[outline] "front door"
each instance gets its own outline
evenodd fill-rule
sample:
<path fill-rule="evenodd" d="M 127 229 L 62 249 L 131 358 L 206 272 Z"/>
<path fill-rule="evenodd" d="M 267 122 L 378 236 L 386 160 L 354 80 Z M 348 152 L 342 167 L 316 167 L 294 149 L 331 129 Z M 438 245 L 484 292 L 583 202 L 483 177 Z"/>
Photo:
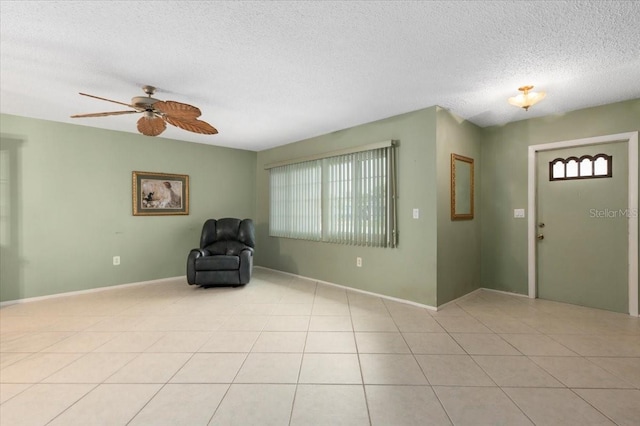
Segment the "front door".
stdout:
<path fill-rule="evenodd" d="M 536 233 L 538 238 L 537 247 L 537 293 L 540 298 L 625 313 L 629 313 L 628 294 L 628 158 L 626 141 L 537 152 L 537 200 Z M 597 154 L 611 155 L 612 177 L 588 178 L 584 177 L 597 168 L 596 175 L 602 175 L 603 160 Z M 567 160 L 562 164 L 555 163 L 557 178 L 564 174 L 565 179 L 551 180 L 549 163 L 559 159 Z M 585 155 L 591 156 L 597 163 L 579 160 Z M 572 156 L 579 161 L 571 161 Z"/>

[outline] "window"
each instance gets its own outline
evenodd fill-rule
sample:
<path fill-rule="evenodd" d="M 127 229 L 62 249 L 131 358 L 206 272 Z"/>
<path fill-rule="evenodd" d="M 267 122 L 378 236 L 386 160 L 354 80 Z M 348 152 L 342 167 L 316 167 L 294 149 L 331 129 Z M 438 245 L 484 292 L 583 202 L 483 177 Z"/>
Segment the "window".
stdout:
<path fill-rule="evenodd" d="M 549 181 L 583 179 L 598 178 L 603 178 L 612 177 L 612 156 L 600 153 L 594 156 L 586 155 L 579 157 L 569 157 L 565 159 L 559 158 L 552 160 L 549 164 Z"/>
<path fill-rule="evenodd" d="M 309 161 L 275 168 L 271 170 L 270 179 L 270 235 L 274 236 L 315 240 L 321 240 L 321 164 L 316 161 Z"/>
<path fill-rule="evenodd" d="M 308 158 L 267 166 L 270 171 L 270 236 L 304 239 L 344 244 L 378 247 L 392 247 L 396 246 L 394 145 L 390 142 L 378 144 L 327 154 L 320 157 Z"/>
<path fill-rule="evenodd" d="M 370 246 L 385 246 L 387 209 L 387 169 L 386 149 L 378 149 L 334 157 L 323 160 L 327 174 L 327 212 L 325 216 L 326 225 L 325 240 L 331 242 Z"/>
<path fill-rule="evenodd" d="M 2 248 L 9 247 L 13 242 L 14 246 L 17 242 L 9 240 L 12 234 L 10 221 L 11 217 L 11 204 L 13 200 L 11 200 L 12 193 L 10 185 L 10 172 L 12 167 L 9 150 L 0 150 L 0 245 Z"/>

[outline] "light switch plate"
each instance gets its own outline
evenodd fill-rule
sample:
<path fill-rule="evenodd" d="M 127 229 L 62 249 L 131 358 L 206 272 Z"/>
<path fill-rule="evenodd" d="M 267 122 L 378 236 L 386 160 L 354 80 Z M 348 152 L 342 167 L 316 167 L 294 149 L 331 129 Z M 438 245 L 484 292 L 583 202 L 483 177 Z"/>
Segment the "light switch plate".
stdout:
<path fill-rule="evenodd" d="M 418 208 L 414 208 L 413 211 L 413 219 L 418 219 L 419 217 L 419 210 Z"/>
<path fill-rule="evenodd" d="M 525 209 L 514 209 L 514 218 L 525 218 Z"/>

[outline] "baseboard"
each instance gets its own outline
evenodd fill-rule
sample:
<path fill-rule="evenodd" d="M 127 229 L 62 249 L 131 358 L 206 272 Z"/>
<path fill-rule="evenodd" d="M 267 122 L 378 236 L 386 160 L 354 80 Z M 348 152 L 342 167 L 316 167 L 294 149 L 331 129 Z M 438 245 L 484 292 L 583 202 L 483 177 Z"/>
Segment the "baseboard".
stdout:
<path fill-rule="evenodd" d="M 300 275 L 261 266 L 254 266 L 254 268 L 267 270 L 335 287 L 392 301 L 422 308 L 433 311 L 437 311 L 442 309 L 449 305 L 465 299 L 483 290 L 500 293 L 511 296 L 528 297 L 527 295 L 486 288 L 480 288 L 473 291 L 437 307 L 399 298 L 337 284 Z M 140 282 L 128 283 L 111 286 L 100 287 L 92 289 L 74 291 L 42 296 L 0 302 L 0 308 L 6 306 L 23 303 L 27 303 L 62 297 L 69 296 L 92 293 L 143 285 L 160 283 L 180 279 L 186 279 L 185 275 L 182 276 L 172 277 Z"/>
<path fill-rule="evenodd" d="M 530 298 L 527 294 L 523 294 L 510 292 L 499 290 L 486 288 L 482 288 L 482 290 L 503 294 L 509 296 L 514 296 L 526 298 Z M 636 317 L 640 318 L 640 315 L 636 315 L 630 314 L 629 315 L 635 318 Z M 599 309 L 597 308 L 589 308 L 592 309 Z M 559 303 L 565 303 L 563 302 L 556 302 Z M 582 306 L 580 305 L 574 305 L 577 306 Z M 613 311 L 607 311 L 610 312 L 615 312 Z M 626 313 L 622 313 L 620 314 L 624 314 Z"/>
<path fill-rule="evenodd" d="M 110 286 L 100 287 L 91 289 L 74 291 L 54 294 L 50 295 L 33 297 L 0 302 L 0 308 L 6 306 L 17 304 L 34 302 L 62 297 L 70 296 L 93 293 L 136 286 L 151 284 L 155 284 L 180 279 L 186 279 L 186 275 L 181 276 L 165 278 L 140 282 L 128 283 Z"/>
<path fill-rule="evenodd" d="M 419 303 L 404 299 L 397 298 L 390 296 L 367 291 L 337 284 L 316 279 L 300 275 L 261 266 L 254 266 L 254 268 L 262 269 L 276 272 L 292 276 L 303 279 L 317 282 L 336 287 L 389 300 L 419 307 L 434 311 L 437 311 L 442 309 L 449 305 L 456 303 L 473 296 L 482 291 L 487 291 L 499 293 L 507 295 L 528 298 L 528 295 L 503 291 L 481 287 L 450 301 L 436 307 Z"/>
<path fill-rule="evenodd" d="M 463 300 L 482 291 L 484 289 L 482 288 L 478 288 L 468 293 L 450 301 L 438 306 L 438 310 L 442 309 L 449 305 L 454 304 Z"/>
<path fill-rule="evenodd" d="M 482 290 L 503 294 L 511 296 L 514 296 L 528 298 L 530 297 L 526 294 L 523 294 L 505 291 L 487 288 L 482 288 Z"/>
<path fill-rule="evenodd" d="M 316 282 L 335 287 L 359 293 L 381 298 L 392 301 L 410 305 L 435 311 L 439 308 L 408 300 L 394 297 L 364 290 L 359 289 L 321 280 L 316 279 L 296 274 L 278 270 L 261 266 L 254 266 L 254 268 L 262 269 L 277 272 L 298 278 Z"/>

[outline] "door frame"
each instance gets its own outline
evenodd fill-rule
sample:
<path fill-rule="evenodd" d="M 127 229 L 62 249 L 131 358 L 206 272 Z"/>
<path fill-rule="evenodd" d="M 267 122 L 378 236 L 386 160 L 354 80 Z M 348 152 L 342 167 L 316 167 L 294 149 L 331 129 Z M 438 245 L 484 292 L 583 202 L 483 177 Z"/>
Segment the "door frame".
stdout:
<path fill-rule="evenodd" d="M 537 298 L 537 270 L 536 247 L 537 199 L 536 195 L 537 185 L 536 161 L 538 152 L 572 147 L 619 142 L 627 142 L 628 150 L 628 208 L 633 216 L 628 222 L 628 290 L 629 314 L 638 318 L 638 216 L 638 132 L 632 132 L 569 140 L 528 146 L 528 209 L 529 213 L 528 222 L 528 298 Z"/>

